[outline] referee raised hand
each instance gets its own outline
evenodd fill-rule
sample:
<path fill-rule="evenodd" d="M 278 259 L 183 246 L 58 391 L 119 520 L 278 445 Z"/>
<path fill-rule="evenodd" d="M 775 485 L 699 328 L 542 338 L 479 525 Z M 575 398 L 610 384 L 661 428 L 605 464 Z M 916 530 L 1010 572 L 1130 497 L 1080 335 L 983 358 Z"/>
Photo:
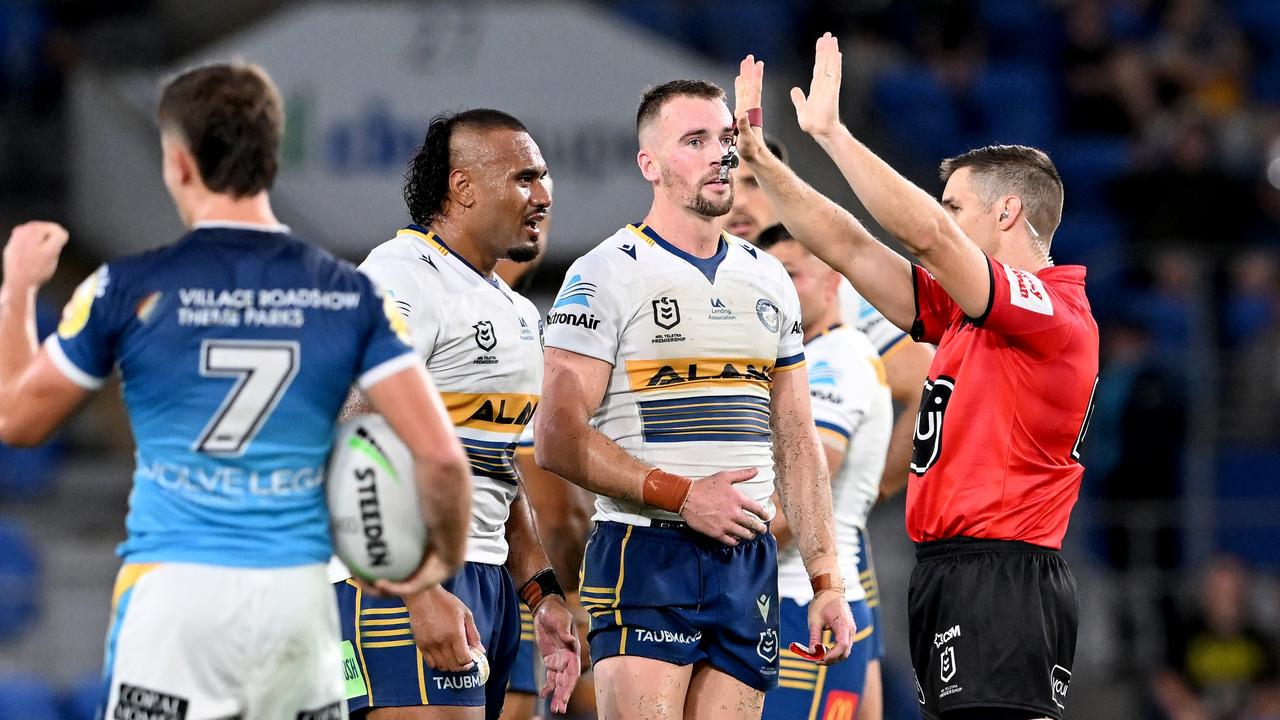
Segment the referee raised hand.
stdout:
<path fill-rule="evenodd" d="M 1080 453 L 1091 411 L 1098 367 L 1098 332 L 1084 290 L 1085 268 L 1053 265 L 1048 252 L 1062 213 L 1063 186 L 1055 165 L 1043 151 L 1023 146 L 989 146 L 942 161 L 939 172 L 946 185 L 940 203 L 901 176 L 851 135 L 838 118 L 841 57 L 836 39 L 828 34 L 818 40 L 810 92 L 791 90 L 799 123 L 834 161 L 869 213 L 919 261 L 915 265 L 881 243 L 847 212 L 808 186 L 762 147 L 751 128 L 739 116 L 739 150 L 793 236 L 846 277 L 888 319 L 920 340 L 938 345 L 918 414 L 907 502 L 907 529 L 918 550 L 909 593 L 911 653 L 926 718 L 1061 718 L 1070 683 L 1077 628 L 1076 584 L 1059 553 L 1083 472 Z"/>

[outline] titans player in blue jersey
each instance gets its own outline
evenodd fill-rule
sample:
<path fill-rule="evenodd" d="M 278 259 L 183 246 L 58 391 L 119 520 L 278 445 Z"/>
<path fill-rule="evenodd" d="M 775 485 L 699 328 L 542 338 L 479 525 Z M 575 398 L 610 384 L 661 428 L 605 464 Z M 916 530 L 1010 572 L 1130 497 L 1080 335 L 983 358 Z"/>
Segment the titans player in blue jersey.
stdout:
<path fill-rule="evenodd" d="M 21 446 L 41 441 L 118 367 L 137 446 L 137 463 L 105 660 L 105 718 L 345 718 L 336 606 L 323 569 L 331 551 L 322 472 L 338 411 L 352 383 L 360 386 L 413 452 L 423 515 L 433 530 L 433 546 L 420 570 L 405 583 L 381 583 L 384 592 L 410 592 L 440 583 L 462 565 L 471 492 L 466 460 L 438 394 L 407 344 L 403 323 L 364 275 L 291 234 L 272 214 L 267 193 L 276 173 L 284 117 L 279 93 L 261 68 L 237 64 L 201 66 L 168 83 L 159 104 L 164 179 L 188 232 L 173 245 L 107 263 L 82 284 L 67 307 L 56 335 L 38 348 L 32 318 L 35 290 L 52 276 L 66 232 L 50 222 L 17 227 L 4 252 L 4 282 L 0 290 L 0 441 Z"/>

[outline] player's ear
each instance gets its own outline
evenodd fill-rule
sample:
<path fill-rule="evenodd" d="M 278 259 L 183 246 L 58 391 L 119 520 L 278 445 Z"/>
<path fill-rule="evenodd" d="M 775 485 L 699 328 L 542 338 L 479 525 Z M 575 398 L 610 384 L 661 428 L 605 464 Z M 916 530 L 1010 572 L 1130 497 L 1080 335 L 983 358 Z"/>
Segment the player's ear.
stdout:
<path fill-rule="evenodd" d="M 162 137 L 162 161 L 165 173 L 169 181 L 180 187 L 192 184 L 192 180 L 198 176 L 198 168 L 194 158 L 184 142 L 172 135 L 165 133 Z"/>
<path fill-rule="evenodd" d="M 448 180 L 448 199 L 464 208 L 473 208 L 476 202 L 473 183 L 469 173 L 465 169 L 455 168 L 450 173 Z"/>
<path fill-rule="evenodd" d="M 656 182 L 660 179 L 661 173 L 657 160 L 651 152 L 642 147 L 637 154 L 637 163 L 641 171 L 644 178 L 651 183 Z"/>
<path fill-rule="evenodd" d="M 826 278 L 826 284 L 824 290 L 828 297 L 834 300 L 838 300 L 839 291 L 841 282 L 843 276 L 838 272 L 832 269 L 828 268 L 828 274 Z"/>
<path fill-rule="evenodd" d="M 1013 227 L 1020 219 L 1020 214 L 1023 208 L 1021 199 L 1017 196 L 1013 195 L 1003 197 L 998 206 L 999 215 L 997 217 L 998 226 L 1000 230 L 1006 231 Z"/>

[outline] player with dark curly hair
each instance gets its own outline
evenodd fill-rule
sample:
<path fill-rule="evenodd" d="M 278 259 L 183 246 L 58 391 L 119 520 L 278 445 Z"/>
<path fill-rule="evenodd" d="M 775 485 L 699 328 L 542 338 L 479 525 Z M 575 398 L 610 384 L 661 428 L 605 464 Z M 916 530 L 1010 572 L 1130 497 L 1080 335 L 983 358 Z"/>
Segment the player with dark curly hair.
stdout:
<path fill-rule="evenodd" d="M 494 272 L 500 258 L 528 263 L 538 255 L 542 226 L 552 202 L 546 167 L 538 147 L 521 121 L 499 110 L 477 109 L 435 116 L 405 175 L 404 198 L 413 222 L 372 251 L 361 266 L 391 297 L 408 324 L 418 354 L 436 381 L 470 462 L 474 485 L 471 526 L 465 567 L 443 586 L 401 599 L 368 597 L 350 580 L 337 583 L 343 636 L 360 665 L 365 687 L 350 693 L 348 707 L 356 718 L 497 719 L 517 656 L 521 631 L 520 600 L 528 606 L 539 655 L 547 669 L 543 695 L 551 694 L 551 708 L 562 712 L 579 674 L 578 645 L 573 616 L 538 535 L 526 493 L 513 459 L 516 444 L 539 402 L 542 360 L 539 312 Z"/>

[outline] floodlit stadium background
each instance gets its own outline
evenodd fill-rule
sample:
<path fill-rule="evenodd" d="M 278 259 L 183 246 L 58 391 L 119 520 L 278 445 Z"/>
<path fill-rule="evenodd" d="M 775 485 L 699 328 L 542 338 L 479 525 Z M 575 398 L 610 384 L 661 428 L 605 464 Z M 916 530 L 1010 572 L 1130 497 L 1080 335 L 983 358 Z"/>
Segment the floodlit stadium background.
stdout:
<path fill-rule="evenodd" d="M 1280 77 L 1280 2 L 1269 0 L 660 0 L 392 3 L 124 0 L 119 2 L 7 0 L 0 3 L 0 216 L 4 228 L 33 217 L 62 221 L 73 233 L 59 274 L 42 295 L 42 332 L 49 332 L 73 285 L 103 259 L 169 242 L 182 231 L 161 183 L 153 106 L 161 76 L 199 60 L 240 56 L 266 65 L 288 101 L 284 170 L 273 194 L 276 214 L 300 234 L 356 261 L 407 220 L 399 192 L 403 167 L 432 113 L 491 105 L 522 117 L 545 152 L 556 188 L 550 256 L 538 275 L 533 299 L 545 308 L 569 261 L 620 226 L 643 217 L 650 195 L 635 166 L 634 111 L 644 86 L 679 76 L 707 77 L 731 89 L 737 60 L 750 51 L 766 61 L 766 127 L 787 143 L 800 175 L 860 213 L 830 163 L 796 127 L 786 90 L 807 80 L 814 38 L 827 29 L 840 36 L 845 58 L 843 118 L 861 138 L 933 193 L 941 188 L 933 169 L 943 156 L 991 142 L 1035 144 L 1051 152 L 1066 179 L 1066 212 L 1052 249 L 1057 262 L 1089 265 L 1089 293 L 1104 339 L 1102 380 L 1084 458 L 1087 471 L 1065 550 L 1080 585 L 1080 637 L 1068 718 L 1259 718 L 1279 716 L 1275 636 L 1280 630 Z M 117 387 L 108 387 L 49 447 L 26 452 L 0 447 L 0 718 L 90 718 L 130 478 L 131 446 Z M 918 718 L 905 650 L 905 588 L 912 560 L 898 497 L 872 513 L 886 635 L 886 718 Z M 1213 647 L 1188 665 L 1186 647 Z"/>

